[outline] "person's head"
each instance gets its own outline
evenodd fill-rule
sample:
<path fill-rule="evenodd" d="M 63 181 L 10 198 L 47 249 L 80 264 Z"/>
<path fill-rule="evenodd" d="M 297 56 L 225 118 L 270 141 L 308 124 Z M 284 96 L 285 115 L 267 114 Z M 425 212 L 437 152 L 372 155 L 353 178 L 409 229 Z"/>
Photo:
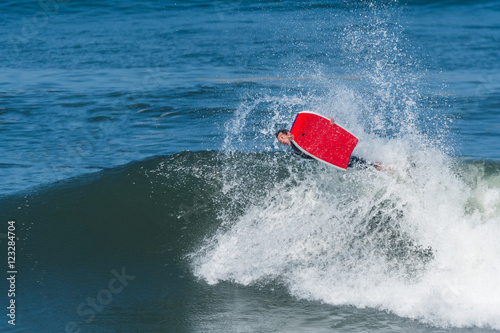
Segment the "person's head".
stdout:
<path fill-rule="evenodd" d="M 291 146 L 291 137 L 292 137 L 288 130 L 284 129 L 281 129 L 275 133 L 276 138 L 277 138 L 280 143 L 289 146 Z"/>

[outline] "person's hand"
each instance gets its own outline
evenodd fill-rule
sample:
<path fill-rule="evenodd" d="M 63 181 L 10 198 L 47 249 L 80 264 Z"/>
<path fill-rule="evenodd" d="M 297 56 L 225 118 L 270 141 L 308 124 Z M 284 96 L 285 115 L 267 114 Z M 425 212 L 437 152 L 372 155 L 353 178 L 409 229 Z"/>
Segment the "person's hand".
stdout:
<path fill-rule="evenodd" d="M 333 125 L 335 124 L 335 121 L 333 117 L 328 117 L 329 120 L 332 126 Z"/>
<path fill-rule="evenodd" d="M 290 134 L 289 133 L 289 137 L 290 141 L 294 141 L 294 135 Z"/>

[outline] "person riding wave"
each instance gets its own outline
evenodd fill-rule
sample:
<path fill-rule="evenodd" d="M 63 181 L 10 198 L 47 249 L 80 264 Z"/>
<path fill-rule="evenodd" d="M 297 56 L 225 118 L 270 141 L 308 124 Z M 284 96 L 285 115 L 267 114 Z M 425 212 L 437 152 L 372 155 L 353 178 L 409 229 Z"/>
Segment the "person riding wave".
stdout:
<path fill-rule="evenodd" d="M 294 137 L 289 130 L 285 129 L 279 129 L 275 134 L 276 137 L 281 144 L 292 147 L 292 153 L 297 156 L 301 158 L 308 159 L 313 159 L 312 157 L 306 154 L 297 148 L 292 142 L 294 141 Z M 380 171 L 385 169 L 381 164 L 367 161 L 365 159 L 352 155 L 351 156 L 347 167 L 350 168 L 354 167 L 363 168 L 374 167 Z M 336 123 L 332 117 L 329 117 L 330 122 L 333 126 Z"/>

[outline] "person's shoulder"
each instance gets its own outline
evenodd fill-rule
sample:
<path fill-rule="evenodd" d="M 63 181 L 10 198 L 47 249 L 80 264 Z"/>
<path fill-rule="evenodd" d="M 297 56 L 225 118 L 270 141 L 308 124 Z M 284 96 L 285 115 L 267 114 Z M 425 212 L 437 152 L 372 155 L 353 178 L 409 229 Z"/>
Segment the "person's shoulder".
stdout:
<path fill-rule="evenodd" d="M 299 158 L 309 159 L 313 159 L 312 157 L 308 155 L 303 152 L 297 147 L 292 143 L 292 153 L 296 156 L 301 157 Z"/>

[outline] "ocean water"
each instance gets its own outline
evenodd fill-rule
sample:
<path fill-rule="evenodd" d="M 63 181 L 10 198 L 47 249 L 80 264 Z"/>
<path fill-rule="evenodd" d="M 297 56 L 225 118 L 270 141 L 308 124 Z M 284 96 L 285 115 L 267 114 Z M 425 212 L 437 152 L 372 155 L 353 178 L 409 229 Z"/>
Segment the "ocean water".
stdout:
<path fill-rule="evenodd" d="M 0 242 L 4 250 L 1 332 L 491 332 L 500 330 L 500 148 L 500 1 L 157 1 L 30 0 L 1 2 L 0 61 Z M 385 164 L 395 171 L 384 172 L 368 169 L 335 170 L 319 163 L 297 159 L 274 139 L 273 132 L 290 126 L 297 111 L 310 110 L 332 117 L 360 139 L 355 155 Z M 14 297 L 7 295 L 10 287 L 7 270 L 8 221 L 15 221 L 16 288 Z M 8 305 L 15 298 L 15 325 L 9 324 Z"/>

